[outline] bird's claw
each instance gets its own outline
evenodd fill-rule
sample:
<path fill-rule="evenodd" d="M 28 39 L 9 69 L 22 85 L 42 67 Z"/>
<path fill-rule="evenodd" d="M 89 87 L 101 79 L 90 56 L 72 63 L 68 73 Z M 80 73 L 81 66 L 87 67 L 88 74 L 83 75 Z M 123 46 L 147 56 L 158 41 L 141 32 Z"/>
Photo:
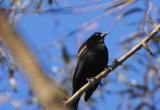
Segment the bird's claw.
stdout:
<path fill-rule="evenodd" d="M 94 85 L 95 83 L 96 78 L 94 77 L 90 77 L 92 78 L 87 78 L 87 81 L 90 82 L 91 85 Z"/>

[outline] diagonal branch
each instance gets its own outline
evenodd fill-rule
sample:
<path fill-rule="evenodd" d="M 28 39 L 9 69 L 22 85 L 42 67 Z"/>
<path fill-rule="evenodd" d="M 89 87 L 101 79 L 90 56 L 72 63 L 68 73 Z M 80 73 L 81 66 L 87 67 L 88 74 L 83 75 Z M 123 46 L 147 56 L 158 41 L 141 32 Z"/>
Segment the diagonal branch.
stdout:
<path fill-rule="evenodd" d="M 109 74 L 109 73 L 115 69 L 119 66 L 131 56 L 143 47 L 143 45 L 151 40 L 160 30 L 160 24 L 158 25 L 157 25 L 153 31 L 147 36 L 136 45 L 129 51 L 120 58 L 116 60 L 114 60 L 116 61 L 112 64 L 111 69 L 106 69 L 100 73 L 95 77 L 95 81 L 94 83 L 98 82 L 99 81 L 104 77 Z M 89 81 L 88 83 L 87 83 L 81 88 L 73 95 L 63 104 L 68 105 L 70 105 L 71 104 L 86 91 L 90 88 L 92 87 L 92 83 L 91 85 Z"/>

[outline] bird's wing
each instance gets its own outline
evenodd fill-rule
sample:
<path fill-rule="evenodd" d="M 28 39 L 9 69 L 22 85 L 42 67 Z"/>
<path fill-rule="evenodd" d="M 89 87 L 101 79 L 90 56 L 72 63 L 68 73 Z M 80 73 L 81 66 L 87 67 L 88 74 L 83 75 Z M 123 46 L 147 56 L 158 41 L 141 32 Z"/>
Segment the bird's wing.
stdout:
<path fill-rule="evenodd" d="M 78 84 L 79 86 L 79 80 L 81 76 L 79 75 L 83 75 L 81 73 L 84 67 L 85 62 L 86 64 L 87 56 L 87 46 L 86 45 L 82 45 L 79 50 L 78 55 L 78 59 L 76 67 L 74 72 L 73 79 L 73 93 L 77 91 L 79 89 Z"/>
<path fill-rule="evenodd" d="M 87 45 L 85 44 L 83 44 L 79 49 L 77 57 L 78 57 L 78 59 L 76 67 L 75 72 L 77 75 L 75 77 L 77 76 L 80 71 L 81 69 L 82 71 L 83 65 L 84 65 L 87 58 Z"/>
<path fill-rule="evenodd" d="M 78 52 L 78 56 L 77 54 L 78 57 L 87 49 L 87 45 L 84 43 L 79 49 Z"/>

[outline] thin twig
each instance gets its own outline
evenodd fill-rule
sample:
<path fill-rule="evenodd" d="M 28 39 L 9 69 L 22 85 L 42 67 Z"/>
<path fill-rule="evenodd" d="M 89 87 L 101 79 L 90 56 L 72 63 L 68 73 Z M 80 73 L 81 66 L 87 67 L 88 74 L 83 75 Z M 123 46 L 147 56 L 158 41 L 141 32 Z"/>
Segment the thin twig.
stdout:
<path fill-rule="evenodd" d="M 18 13 L 40 13 L 44 14 L 48 13 L 61 14 L 74 14 L 85 13 L 101 10 L 108 10 L 118 7 L 122 5 L 129 4 L 135 2 L 135 0 L 122 0 L 118 2 L 116 1 L 117 2 L 113 2 L 97 3 L 92 5 L 87 3 L 86 4 L 82 4 L 71 6 L 62 7 L 57 9 L 57 8 L 48 9 L 40 10 L 21 8 L 17 9 L 7 8 L 0 8 L 2 11 L 2 9 L 4 10 L 8 10 L 9 12 L 13 12 L 11 11 Z"/>
<path fill-rule="evenodd" d="M 109 74 L 109 73 L 115 69 L 119 66 L 131 56 L 143 47 L 143 44 L 149 42 L 160 30 L 160 25 L 157 25 L 153 31 L 145 38 L 136 45 L 129 51 L 124 55 L 113 63 L 111 67 L 111 69 L 106 69 L 100 73 L 95 77 L 95 81 L 94 83 L 98 82 L 99 81 L 104 77 Z M 68 105 L 70 105 L 71 104 L 86 91 L 93 86 L 92 85 L 89 81 L 88 83 L 87 83 L 81 88 L 73 95 L 63 104 Z"/>

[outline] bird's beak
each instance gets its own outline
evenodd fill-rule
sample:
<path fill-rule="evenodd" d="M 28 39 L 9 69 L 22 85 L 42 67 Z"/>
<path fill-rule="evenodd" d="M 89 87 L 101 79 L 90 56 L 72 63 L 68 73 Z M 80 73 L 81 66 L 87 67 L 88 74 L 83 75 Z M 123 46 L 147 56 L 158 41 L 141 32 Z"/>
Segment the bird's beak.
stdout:
<path fill-rule="evenodd" d="M 101 37 L 103 38 L 109 34 L 109 32 L 106 32 L 102 33 Z"/>

